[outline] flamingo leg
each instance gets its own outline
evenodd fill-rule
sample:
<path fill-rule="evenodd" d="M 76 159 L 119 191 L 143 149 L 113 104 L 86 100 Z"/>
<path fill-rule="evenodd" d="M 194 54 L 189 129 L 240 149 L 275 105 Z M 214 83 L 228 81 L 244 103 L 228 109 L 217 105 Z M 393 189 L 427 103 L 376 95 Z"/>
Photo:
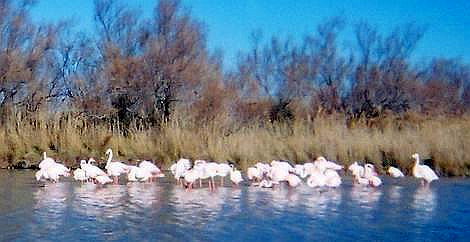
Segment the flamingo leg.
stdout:
<path fill-rule="evenodd" d="M 213 177 L 211 177 L 212 189 L 212 190 L 216 190 L 216 185 Z"/>

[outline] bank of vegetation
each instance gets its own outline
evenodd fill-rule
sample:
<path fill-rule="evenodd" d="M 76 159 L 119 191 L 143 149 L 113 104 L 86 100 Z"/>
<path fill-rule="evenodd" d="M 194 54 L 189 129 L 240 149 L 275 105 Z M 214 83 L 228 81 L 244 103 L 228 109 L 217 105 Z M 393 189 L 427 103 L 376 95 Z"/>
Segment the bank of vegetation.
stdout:
<path fill-rule="evenodd" d="M 152 159 L 165 166 L 180 157 L 235 161 L 243 167 L 255 162 L 276 159 L 287 159 L 301 163 L 322 155 L 346 165 L 357 160 L 371 162 L 380 167 L 397 166 L 409 172 L 412 165 L 411 154 L 417 152 L 430 159 L 428 163 L 442 175 L 470 175 L 470 156 L 467 152 L 470 135 L 470 66 L 457 58 L 432 58 L 418 61 L 412 54 L 426 30 L 415 24 L 401 25 L 389 33 L 380 33 L 376 27 L 365 22 L 349 23 L 338 17 L 328 19 L 316 26 L 301 39 L 278 36 L 265 37 L 260 30 L 250 33 L 251 49 L 240 52 L 232 68 L 223 68 L 223 52 L 210 50 L 206 45 L 206 26 L 178 1 L 162 0 L 157 2 L 152 16 L 147 18 L 121 1 L 95 0 L 95 31 L 91 33 L 77 32 L 71 22 L 43 23 L 33 22 L 30 17 L 31 1 L 0 1 L 0 48 L 0 166 L 5 167 L 35 167 L 43 150 L 71 165 L 77 165 L 77 160 L 91 156 L 101 158 L 106 148 L 112 147 L 121 160 L 141 158 Z M 349 28 L 355 33 L 343 45 L 344 31 Z"/>

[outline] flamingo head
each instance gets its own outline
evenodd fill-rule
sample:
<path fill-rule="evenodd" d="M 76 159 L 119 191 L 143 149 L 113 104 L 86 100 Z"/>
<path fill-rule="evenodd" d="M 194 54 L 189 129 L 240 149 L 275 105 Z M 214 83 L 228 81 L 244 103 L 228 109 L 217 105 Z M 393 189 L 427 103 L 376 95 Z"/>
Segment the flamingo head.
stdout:
<path fill-rule="evenodd" d="M 88 161 L 88 164 L 95 163 L 96 163 L 95 159 L 94 158 L 90 158 Z"/>
<path fill-rule="evenodd" d="M 105 153 L 107 155 L 113 154 L 112 153 L 112 149 L 110 148 L 108 148 Z"/>
<path fill-rule="evenodd" d="M 419 155 L 420 154 L 416 153 L 411 156 L 414 160 L 415 159 L 418 160 L 419 159 Z"/>
<path fill-rule="evenodd" d="M 85 160 L 81 160 L 80 163 L 80 165 L 83 165 L 87 163 L 87 161 Z"/>

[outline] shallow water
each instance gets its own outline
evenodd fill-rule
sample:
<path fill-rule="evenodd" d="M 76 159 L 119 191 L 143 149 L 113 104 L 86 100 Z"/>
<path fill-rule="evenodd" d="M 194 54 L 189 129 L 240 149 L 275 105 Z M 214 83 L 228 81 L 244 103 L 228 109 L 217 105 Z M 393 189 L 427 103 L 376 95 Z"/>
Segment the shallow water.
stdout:
<path fill-rule="evenodd" d="M 216 192 L 209 192 L 206 188 L 194 190 L 188 193 L 164 179 L 152 184 L 131 183 L 124 185 L 97 186 L 92 184 L 80 184 L 67 179 L 55 184 L 40 185 L 35 182 L 33 171 L 0 171 L 0 237 L 2 241 L 55 241 L 126 240 L 205 241 L 271 241 L 335 240 L 442 241 L 467 241 L 470 234 L 470 179 L 442 179 L 428 187 L 423 187 L 415 180 L 409 177 L 398 181 L 383 177 L 385 185 L 377 189 L 353 186 L 347 178 L 341 188 L 316 190 L 305 186 L 294 189 L 283 188 L 279 190 L 264 189 L 244 186 L 240 188 L 222 187 Z"/>

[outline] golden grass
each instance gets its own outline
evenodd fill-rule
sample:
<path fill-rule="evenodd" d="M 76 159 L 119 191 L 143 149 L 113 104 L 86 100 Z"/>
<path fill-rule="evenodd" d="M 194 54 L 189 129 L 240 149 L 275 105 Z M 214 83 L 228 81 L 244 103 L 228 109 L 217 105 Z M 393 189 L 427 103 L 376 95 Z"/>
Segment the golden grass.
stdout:
<path fill-rule="evenodd" d="M 208 124 L 198 125 L 190 121 L 176 118 L 159 128 L 139 129 L 133 126 L 126 137 L 115 125 L 95 124 L 79 119 L 73 119 L 65 115 L 49 117 L 38 115 L 33 123 L 17 114 L 0 127 L 0 158 L 3 167 L 15 165 L 19 160 L 24 160 L 29 164 L 37 164 L 43 151 L 47 151 L 50 156 L 66 161 L 68 165 L 76 165 L 77 160 L 91 156 L 103 160 L 105 148 L 112 147 L 117 158 L 124 160 L 142 158 L 155 160 L 165 167 L 178 158 L 185 157 L 194 159 L 231 160 L 237 162 L 243 169 L 258 161 L 269 161 L 273 159 L 288 159 L 298 163 L 302 163 L 321 155 L 346 165 L 358 160 L 365 160 L 373 163 L 380 169 L 392 165 L 398 166 L 409 173 L 413 162 L 410 155 L 417 152 L 423 157 L 433 158 L 436 169 L 446 175 L 470 175 L 470 155 L 467 151 L 470 147 L 470 117 L 434 117 L 430 119 L 422 117 L 418 120 L 407 120 L 391 117 L 382 119 L 376 126 L 359 121 L 348 125 L 342 115 L 334 115 L 318 117 L 313 121 L 298 120 L 288 124 L 268 124 L 260 123 L 243 126 L 215 122 Z"/>

